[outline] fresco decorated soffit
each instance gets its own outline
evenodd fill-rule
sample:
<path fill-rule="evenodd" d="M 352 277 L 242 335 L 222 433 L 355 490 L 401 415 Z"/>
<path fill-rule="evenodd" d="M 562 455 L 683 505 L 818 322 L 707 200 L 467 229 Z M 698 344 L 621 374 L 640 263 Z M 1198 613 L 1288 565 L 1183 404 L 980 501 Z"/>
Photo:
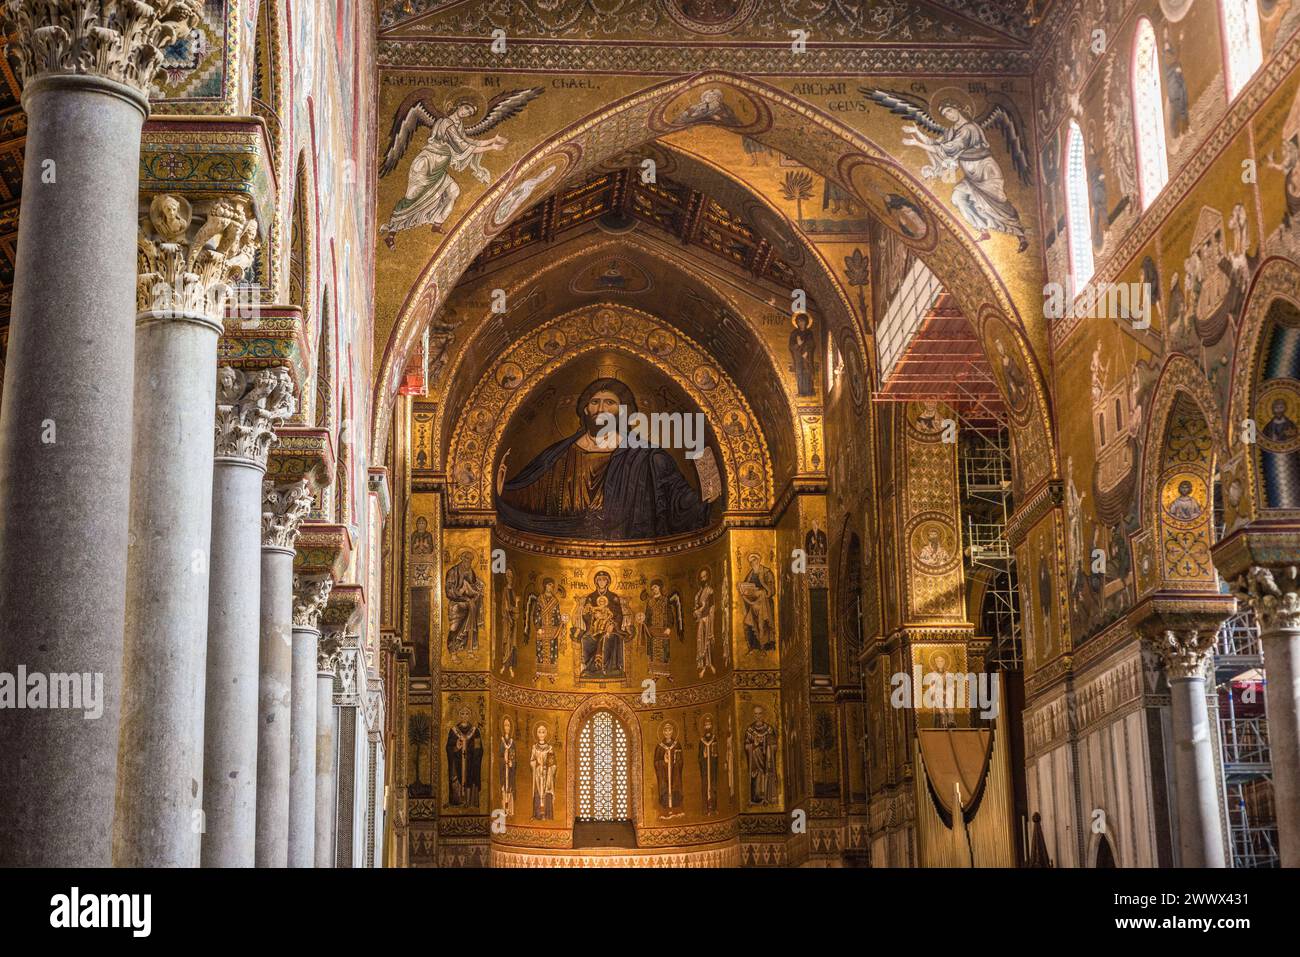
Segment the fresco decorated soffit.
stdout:
<path fill-rule="evenodd" d="M 220 365 L 233 367 L 245 372 L 284 367 L 288 369 L 293 381 L 296 395 L 301 396 L 308 379 L 307 347 L 301 308 L 288 305 L 241 304 L 228 311 L 218 349 L 218 361 Z M 297 411 L 285 421 L 287 426 L 306 426 L 304 403 L 299 402 Z"/>
<path fill-rule="evenodd" d="M 785 0 L 647 0 L 618 4 L 594 4 L 587 0 L 489 0 L 381 0 L 379 16 L 380 34 L 417 32 L 460 37 L 485 35 L 484 27 L 512 29 L 521 36 L 627 40 L 653 36 L 670 42 L 691 41 L 751 43 L 785 37 L 788 30 L 803 29 L 832 41 L 866 43 L 959 44 L 984 43 L 1023 44 L 1029 40 L 1032 26 L 1050 0 L 870 0 L 832 0 L 794 5 Z"/>
<path fill-rule="evenodd" d="M 353 543 L 351 532 L 346 526 L 307 521 L 301 524 L 297 542 L 294 563 L 294 573 L 303 576 L 329 576 L 337 579 L 343 575 L 350 559 Z"/>

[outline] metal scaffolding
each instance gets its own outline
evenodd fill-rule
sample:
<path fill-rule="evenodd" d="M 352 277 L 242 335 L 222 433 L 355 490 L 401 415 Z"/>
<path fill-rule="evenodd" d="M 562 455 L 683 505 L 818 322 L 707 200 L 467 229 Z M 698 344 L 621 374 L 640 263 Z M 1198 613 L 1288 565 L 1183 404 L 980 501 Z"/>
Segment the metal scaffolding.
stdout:
<path fill-rule="evenodd" d="M 1279 862 L 1264 687 L 1265 675 L 1258 626 L 1249 607 L 1225 621 L 1217 635 L 1214 662 L 1219 704 L 1218 711 L 1219 737 L 1223 775 L 1223 801 L 1229 828 L 1231 866 L 1245 868 L 1278 867 Z"/>
<path fill-rule="evenodd" d="M 978 627 L 992 639 L 988 661 L 1006 670 L 1017 671 L 1022 669 L 1022 648 L 1020 614 L 1014 555 L 1006 538 L 1006 526 L 1013 510 L 1010 441 L 1005 417 L 999 414 L 991 416 L 987 408 L 980 408 L 972 414 L 957 411 L 961 446 L 959 456 L 961 503 L 963 522 L 963 549 L 968 577 L 979 577 L 986 582 Z"/>

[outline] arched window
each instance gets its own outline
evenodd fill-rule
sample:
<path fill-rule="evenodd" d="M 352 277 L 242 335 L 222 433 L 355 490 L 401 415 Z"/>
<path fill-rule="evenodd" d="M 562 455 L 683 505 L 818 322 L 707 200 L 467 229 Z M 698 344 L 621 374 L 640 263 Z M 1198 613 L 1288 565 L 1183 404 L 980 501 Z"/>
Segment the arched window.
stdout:
<path fill-rule="evenodd" d="M 1077 123 L 1071 120 L 1068 133 L 1066 179 L 1068 237 L 1074 296 L 1091 280 L 1094 269 L 1092 227 L 1085 152 L 1083 136 Z"/>
<path fill-rule="evenodd" d="M 1220 5 L 1226 65 L 1225 74 L 1227 96 L 1229 103 L 1234 99 L 1261 65 L 1263 56 L 1257 0 L 1220 0 Z"/>
<path fill-rule="evenodd" d="M 578 740 L 578 819 L 586 821 L 626 821 L 631 819 L 629 795 L 629 753 L 627 732 L 622 723 L 608 710 L 593 713 L 581 729 Z"/>
<path fill-rule="evenodd" d="M 1147 209 L 1168 181 L 1168 165 L 1159 57 L 1156 35 L 1150 20 L 1142 18 L 1137 25 L 1133 62 L 1133 97 L 1138 159 L 1139 180 L 1142 208 Z"/>

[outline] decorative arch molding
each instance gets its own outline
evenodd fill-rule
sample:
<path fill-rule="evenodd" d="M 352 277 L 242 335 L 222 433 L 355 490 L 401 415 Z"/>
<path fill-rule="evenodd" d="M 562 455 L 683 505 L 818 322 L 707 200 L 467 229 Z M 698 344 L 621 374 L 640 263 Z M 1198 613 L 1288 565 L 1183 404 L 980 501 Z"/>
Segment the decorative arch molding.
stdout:
<path fill-rule="evenodd" d="M 1232 386 L 1228 424 L 1228 447 L 1232 454 L 1222 467 L 1222 479 L 1225 534 L 1260 517 L 1291 519 L 1300 518 L 1300 506 L 1272 506 L 1266 497 L 1265 480 L 1261 459 L 1266 452 L 1259 442 L 1246 443 L 1242 434 L 1247 419 L 1255 422 L 1256 439 L 1268 421 L 1258 417 L 1265 382 L 1277 381 L 1288 392 L 1296 395 L 1300 385 L 1293 376 L 1270 376 L 1266 367 L 1272 361 L 1275 366 L 1281 357 L 1266 354 L 1273 348 L 1271 331 L 1281 318 L 1280 309 L 1288 310 L 1291 315 L 1300 315 L 1300 265 L 1280 256 L 1265 261 L 1255 274 L 1243 309 L 1232 373 Z M 1289 453 L 1293 459 L 1300 455 L 1300 450 Z M 1282 322 L 1288 328 L 1296 328 L 1291 322 Z"/>
<path fill-rule="evenodd" d="M 315 186 L 311 158 L 304 148 L 298 154 L 290 212 L 289 259 L 287 281 L 288 301 L 302 309 L 304 334 L 309 344 L 314 344 L 318 331 L 313 324 L 317 320 L 316 295 L 316 221 Z"/>
<path fill-rule="evenodd" d="M 413 285 L 382 350 L 377 370 L 373 408 L 373 460 L 383 461 L 400 372 L 424 325 L 486 242 L 508 224 L 510 216 L 496 217 L 509 193 L 525 180 L 543 178 L 532 194 L 539 202 L 565 181 L 585 174 L 600 163 L 658 136 L 650 119 L 663 116 L 667 105 L 685 93 L 705 86 L 724 87 L 750 102 L 762 122 L 748 135 L 777 147 L 850 191 L 888 225 L 894 220 L 878 187 L 881 176 L 914 204 L 926 228 L 916 239 L 900 231 L 903 241 L 924 257 L 981 333 L 988 317 L 996 315 L 1006 322 L 1033 385 L 1035 442 L 1017 445 L 1016 465 L 1019 485 L 1029 491 L 1058 473 L 1057 455 L 1041 364 L 1029 343 L 1030 335 L 993 263 L 958 222 L 956 215 L 939 201 L 911 174 L 871 141 L 810 104 L 756 80 L 723 72 L 709 72 L 666 81 L 613 103 L 597 113 L 554 134 L 502 175 L 454 226 Z M 1045 329 L 1033 336 L 1041 349 L 1046 347 Z"/>
<path fill-rule="evenodd" d="M 628 738 L 629 762 L 629 801 L 631 818 L 639 828 L 642 822 L 643 796 L 642 742 L 640 727 L 633 709 L 616 694 L 598 693 L 587 698 L 570 715 L 566 732 L 566 746 L 570 764 L 566 787 L 567 804 L 570 825 L 577 812 L 578 744 L 582 727 L 598 711 L 610 711 L 623 726 Z"/>
<path fill-rule="evenodd" d="M 245 60 L 250 64 L 247 111 L 263 121 L 272 153 L 276 182 L 285 183 L 289 172 L 290 137 L 290 112 L 286 86 L 290 71 L 288 59 L 288 22 L 284 11 L 285 0 L 261 0 L 254 15 L 252 36 L 248 39 L 250 54 Z"/>
<path fill-rule="evenodd" d="M 1145 558 L 1152 563 L 1146 570 L 1139 568 L 1140 591 L 1161 590 L 1218 591 L 1210 549 L 1213 539 L 1214 479 L 1215 460 L 1223 455 L 1223 437 L 1216 424 L 1222 419 L 1212 388 L 1198 364 L 1186 356 L 1177 353 L 1165 363 L 1155 389 L 1144 443 L 1140 505 L 1141 525 L 1150 548 L 1138 547 L 1139 563 Z"/>
<path fill-rule="evenodd" d="M 454 426 L 448 465 L 450 495 L 447 507 L 455 511 L 487 511 L 493 508 L 495 468 L 499 446 L 510 419 L 534 388 L 555 372 L 581 356 L 602 349 L 613 350 L 650 364 L 673 378 L 707 416 L 722 453 L 729 513 L 768 514 L 774 505 L 774 482 L 768 444 L 742 391 L 705 350 L 674 327 L 640 310 L 610 302 L 579 308 L 542 324 L 527 337 L 512 344 L 479 380 Z M 652 351 L 647 342 L 654 336 L 667 346 Z M 728 431 L 722 424 L 738 420 L 739 427 Z"/>
<path fill-rule="evenodd" d="M 794 386 L 780 372 L 780 362 L 760 330 L 756 328 L 736 299 L 722 290 L 717 282 L 703 271 L 679 259 L 671 259 L 634 233 L 603 237 L 597 245 L 588 245 L 568 255 L 554 257 L 505 288 L 507 302 L 515 302 L 550 273 L 560 269 L 569 269 L 577 262 L 629 248 L 654 259 L 687 276 L 713 297 L 720 306 L 744 321 L 756 345 L 765 354 L 782 394 L 788 419 L 784 424 L 792 431 L 796 460 L 790 464 L 797 471 L 805 471 L 811 457 L 800 423 Z M 469 368 L 468 358 L 493 327 L 489 313 L 476 323 L 473 331 L 456 353 L 447 372 L 445 393 L 451 401 L 439 402 L 435 410 L 433 424 L 435 468 L 450 457 L 450 446 L 453 440 L 450 427 L 461 419 L 446 415 L 447 407 L 462 408 L 467 404 L 456 400 L 466 374 L 479 373 L 478 383 L 482 381 L 482 370 Z M 525 338 L 543 327 L 543 322 L 514 334 L 519 339 Z M 670 323 L 675 331 L 680 327 Z"/>

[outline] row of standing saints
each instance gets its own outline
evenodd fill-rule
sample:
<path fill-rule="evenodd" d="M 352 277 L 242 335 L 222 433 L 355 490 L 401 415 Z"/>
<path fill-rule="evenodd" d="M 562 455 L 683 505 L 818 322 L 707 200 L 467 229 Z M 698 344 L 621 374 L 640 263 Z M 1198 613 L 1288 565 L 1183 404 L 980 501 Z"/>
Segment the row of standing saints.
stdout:
<path fill-rule="evenodd" d="M 555 820 L 555 798 L 559 768 L 558 749 L 549 725 L 543 721 L 532 727 L 531 745 L 518 741 L 513 718 L 503 717 L 493 747 L 499 775 L 499 808 L 510 818 L 515 817 L 522 762 L 531 785 L 531 819 L 537 822 Z M 447 806 L 482 810 L 483 762 L 485 751 L 482 726 L 468 706 L 461 706 L 446 738 Z M 735 769 L 732 764 L 733 736 L 730 715 L 725 735 L 719 738 L 712 713 L 701 715 L 692 776 L 696 776 L 703 814 L 715 814 L 723 787 L 733 801 L 735 796 Z M 748 802 L 751 807 L 779 807 L 777 764 L 778 730 L 767 720 L 765 707 L 756 704 L 751 710 L 752 722 L 744 729 L 743 748 L 748 785 Z M 685 815 L 687 750 L 674 720 L 662 721 L 653 754 L 658 820 L 666 821 Z M 619 718 L 607 712 L 598 712 L 587 720 L 606 720 L 623 740 L 622 759 L 626 760 L 627 733 Z M 583 776 L 583 762 L 600 762 L 600 758 L 580 748 L 578 773 Z M 610 760 L 619 760 L 617 749 Z"/>

